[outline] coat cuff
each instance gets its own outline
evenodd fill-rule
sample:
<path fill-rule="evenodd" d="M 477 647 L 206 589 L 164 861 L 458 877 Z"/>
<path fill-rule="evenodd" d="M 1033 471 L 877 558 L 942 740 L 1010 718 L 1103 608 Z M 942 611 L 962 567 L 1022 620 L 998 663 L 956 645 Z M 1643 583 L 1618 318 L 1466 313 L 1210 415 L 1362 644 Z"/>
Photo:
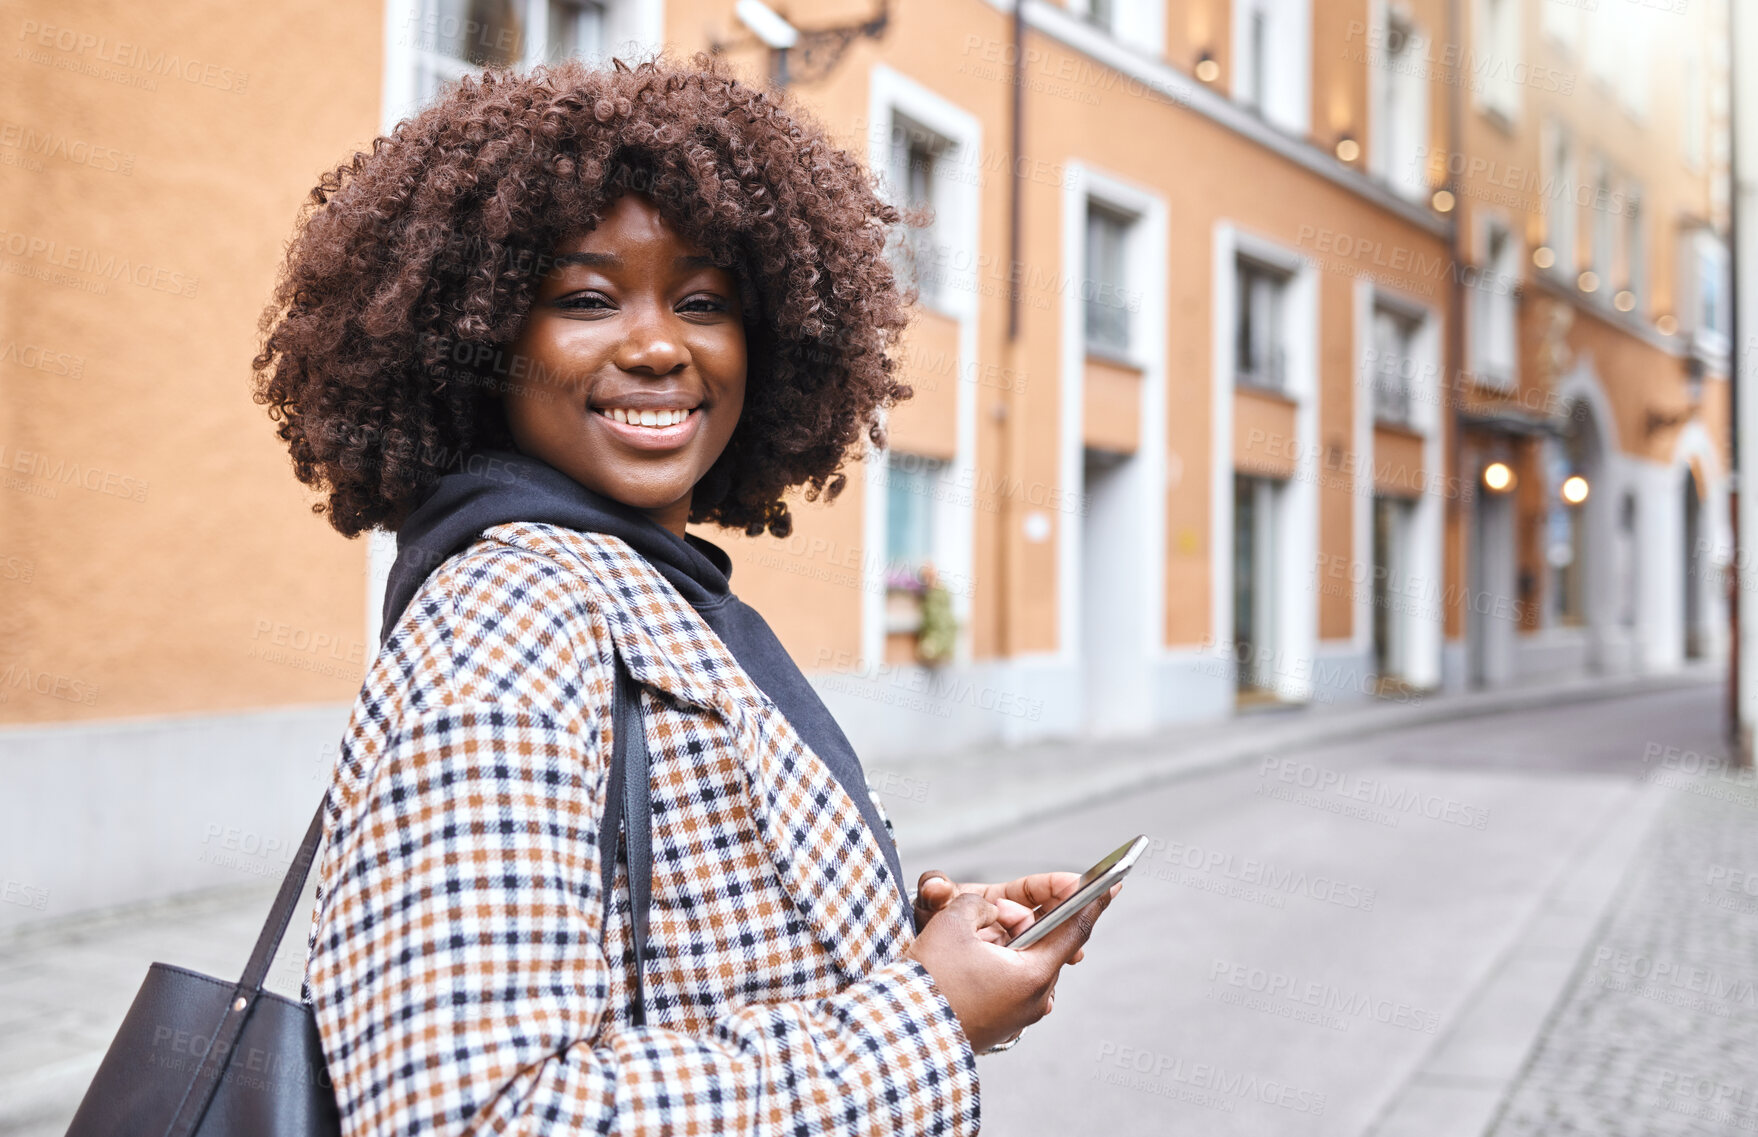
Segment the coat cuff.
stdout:
<path fill-rule="evenodd" d="M 927 1103 L 938 1103 L 937 1118 L 919 1117 L 922 1128 L 909 1127 L 907 1131 L 976 1134 L 980 1127 L 980 1100 L 976 1056 L 952 1008 L 924 966 L 916 960 L 901 957 L 869 974 L 865 981 L 892 1001 L 895 1029 L 887 1040 L 888 1062 L 910 1090 L 902 1104 L 906 1114 Z"/>

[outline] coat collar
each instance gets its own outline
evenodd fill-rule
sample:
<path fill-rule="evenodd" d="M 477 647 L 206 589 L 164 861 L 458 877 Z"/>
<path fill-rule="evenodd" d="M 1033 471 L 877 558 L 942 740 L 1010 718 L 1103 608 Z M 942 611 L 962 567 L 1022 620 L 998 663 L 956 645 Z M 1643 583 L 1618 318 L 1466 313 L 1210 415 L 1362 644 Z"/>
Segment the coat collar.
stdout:
<path fill-rule="evenodd" d="M 748 780 L 753 817 L 783 884 L 849 982 L 894 959 L 913 940 L 913 923 L 885 869 L 886 861 L 873 833 L 836 777 L 799 737 L 788 720 L 743 670 L 714 631 L 654 568 L 619 537 L 523 522 L 494 526 L 481 536 L 542 555 L 570 570 L 610 625 L 612 640 L 638 682 L 684 704 L 724 720 Z"/>

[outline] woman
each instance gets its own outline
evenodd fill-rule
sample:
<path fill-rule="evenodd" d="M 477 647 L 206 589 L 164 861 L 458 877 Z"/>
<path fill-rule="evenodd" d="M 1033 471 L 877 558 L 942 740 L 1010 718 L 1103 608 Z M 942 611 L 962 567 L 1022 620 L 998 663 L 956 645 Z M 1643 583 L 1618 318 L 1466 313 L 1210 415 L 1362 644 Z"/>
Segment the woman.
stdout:
<path fill-rule="evenodd" d="M 875 411 L 906 395 L 886 349 L 905 322 L 905 302 L 883 256 L 886 226 L 899 220 L 857 162 L 802 116 L 698 55 L 692 69 L 660 61 L 596 72 L 577 64 L 470 79 L 322 181 L 289 253 L 256 371 L 300 480 L 328 492 L 318 507 L 345 536 L 379 525 L 399 531 L 380 650 L 358 698 L 331 788 L 306 980 L 347 1133 L 975 1133 L 980 1117 L 974 1057 L 1048 1012 L 1055 975 L 1078 953 L 1107 898 L 1024 953 L 1000 947 L 1071 874 L 966 886 L 925 874 L 913 914 L 889 829 L 848 742 L 758 615 L 730 594 L 725 552 L 684 529 L 692 521 L 788 535 L 787 489 L 834 498 L 844 457 L 863 437 L 883 443 Z M 636 683 L 652 769 L 651 921 L 644 1026 L 632 1023 L 627 849 L 620 850 L 608 913 L 598 854 L 612 741 L 611 690 L 619 656 Z"/>

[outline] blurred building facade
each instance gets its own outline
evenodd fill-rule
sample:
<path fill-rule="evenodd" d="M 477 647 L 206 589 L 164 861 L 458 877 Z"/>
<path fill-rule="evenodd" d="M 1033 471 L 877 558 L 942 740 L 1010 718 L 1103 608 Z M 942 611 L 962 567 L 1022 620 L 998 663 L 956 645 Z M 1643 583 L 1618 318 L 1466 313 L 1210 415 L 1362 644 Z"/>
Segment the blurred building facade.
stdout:
<path fill-rule="evenodd" d="M 294 213 L 315 178 L 472 66 L 533 63 L 562 54 L 722 51 L 755 80 L 778 78 L 874 169 L 898 204 L 929 206 L 932 224 L 899 237 L 897 260 L 922 297 L 901 354 L 917 396 L 891 413 L 889 451 L 857 466 L 835 504 L 796 503 L 796 535 L 782 542 L 707 531 L 735 554 L 734 588 L 765 613 L 865 755 L 974 746 L 1066 733 L 1134 734 L 1260 705 L 1322 703 L 1527 682 L 1546 676 L 1665 670 L 1725 652 L 1728 430 L 1726 3 L 1541 0 L 1027 0 L 803 0 L 762 42 L 730 0 L 394 0 L 378 5 L 185 6 L 176 16 L 112 2 L 67 9 L 30 0 L 10 9 L 0 142 L 0 471 L 0 770 L 9 785 L 4 875 L 36 903 L 0 905 L 0 924 L 280 868 L 324 786 L 348 706 L 371 655 L 387 541 L 345 543 L 314 516 L 248 386 L 257 320 Z M 113 865 L 119 834 L 142 848 L 139 864 Z"/>

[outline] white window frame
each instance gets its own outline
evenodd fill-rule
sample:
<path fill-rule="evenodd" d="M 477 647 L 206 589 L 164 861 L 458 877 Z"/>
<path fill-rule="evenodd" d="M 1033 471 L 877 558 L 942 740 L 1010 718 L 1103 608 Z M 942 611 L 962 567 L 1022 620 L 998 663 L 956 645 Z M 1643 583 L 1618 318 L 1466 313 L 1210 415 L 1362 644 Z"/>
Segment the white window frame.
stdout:
<path fill-rule="evenodd" d="M 1620 215 L 1624 254 L 1622 286 L 1633 294 L 1635 305 L 1631 312 L 1640 314 L 1646 305 L 1648 297 L 1648 276 L 1649 218 L 1641 187 L 1627 178 L 1624 183 L 1624 212 Z"/>
<path fill-rule="evenodd" d="M 1542 131 L 1542 164 L 1541 191 L 1545 196 L 1544 226 L 1546 243 L 1556 257 L 1551 272 L 1557 276 L 1572 281 L 1578 271 L 1579 216 L 1573 187 L 1576 173 L 1580 165 L 1572 136 L 1566 126 L 1555 120 L 1547 120 Z M 1559 170 L 1556 157 L 1559 141 L 1563 152 L 1563 166 Z"/>
<path fill-rule="evenodd" d="M 1581 32 L 1581 9 L 1579 4 L 1570 0 L 1537 0 L 1541 7 L 1541 26 L 1543 34 L 1566 53 L 1573 55 L 1578 52 Z"/>
<path fill-rule="evenodd" d="M 894 269 L 902 280 L 917 286 L 920 302 L 926 307 L 949 313 L 948 291 L 956 285 L 948 276 L 953 269 L 950 246 L 940 238 L 947 222 L 946 213 L 958 209 L 949 181 L 956 179 L 963 154 L 956 141 L 893 106 L 888 130 L 889 148 L 881 176 L 885 194 L 899 209 L 919 205 L 912 194 L 912 154 L 925 151 L 928 158 L 928 196 L 925 201 L 934 213 L 927 227 L 903 227 L 893 233 Z"/>
<path fill-rule="evenodd" d="M 387 0 L 385 9 L 386 63 L 382 92 L 386 129 L 418 109 L 422 102 L 421 76 L 427 66 L 451 80 L 480 68 L 430 48 L 445 25 L 432 0 Z M 604 11 L 601 49 L 597 58 L 587 57 L 589 62 L 602 66 L 612 55 L 628 59 L 645 57 L 660 48 L 664 32 L 664 0 L 594 0 Z M 548 42 L 548 0 L 510 0 L 524 14 L 525 44 L 519 67 L 528 67 L 544 60 Z"/>
<path fill-rule="evenodd" d="M 1427 169 L 1420 156 L 1428 151 L 1429 119 L 1429 86 L 1424 55 L 1429 41 L 1405 4 L 1374 0 L 1374 19 L 1378 35 L 1369 39 L 1380 46 L 1369 54 L 1369 173 L 1385 182 L 1392 191 L 1413 201 L 1426 201 L 1429 189 Z M 1415 65 L 1401 71 L 1395 64 L 1392 48 L 1394 31 L 1404 32 L 1399 41 Z"/>
<path fill-rule="evenodd" d="M 1276 589 L 1276 650 L 1289 661 L 1315 660 L 1318 647 L 1317 594 L 1319 444 L 1318 421 L 1318 264 L 1270 238 L 1241 229 L 1230 220 L 1216 222 L 1214 278 L 1212 283 L 1214 356 L 1211 444 L 1211 635 L 1222 642 L 1231 636 L 1234 616 L 1230 581 L 1233 532 L 1235 358 L 1237 267 L 1240 255 L 1290 273 L 1284 294 L 1287 329 L 1287 380 L 1281 394 L 1295 404 L 1294 470 L 1280 497 L 1282 525 L 1275 544 L 1283 565 Z M 1284 699 L 1303 700 L 1314 694 L 1310 661 L 1303 672 L 1284 676 L 1280 693 Z"/>
<path fill-rule="evenodd" d="M 1412 415 L 1408 426 L 1422 437 L 1422 466 L 1425 471 L 1442 470 L 1445 392 L 1442 336 L 1443 314 L 1428 301 L 1357 278 L 1354 282 L 1354 329 L 1357 376 L 1368 372 L 1373 311 L 1381 307 L 1397 310 L 1419 323 L 1414 349 L 1417 363 L 1412 394 Z M 1375 448 L 1375 423 L 1370 398 L 1356 398 L 1352 412 L 1358 479 L 1352 494 L 1352 554 L 1357 565 L 1372 566 Z M 1406 579 L 1439 582 L 1444 576 L 1442 556 L 1445 504 L 1443 495 L 1431 491 L 1417 495 L 1407 519 L 1407 546 L 1402 568 Z M 1408 606 L 1403 614 L 1403 634 L 1406 651 L 1404 679 L 1421 688 L 1439 685 L 1445 614 L 1441 604 Z M 1373 601 L 1371 588 L 1356 591 L 1352 614 L 1352 642 L 1357 655 L 1372 653 Z"/>
<path fill-rule="evenodd" d="M 1521 61 L 1522 41 L 1522 11 L 1520 0 L 1475 0 L 1473 7 L 1472 59 L 1470 65 L 1477 109 L 1493 119 L 1498 119 L 1509 128 L 1516 126 L 1520 118 L 1520 90 L 1516 81 L 1517 65 Z"/>
<path fill-rule="evenodd" d="M 1097 18 L 1097 6 L 1100 0 L 1074 0 L 1070 6 L 1090 24 L 1121 42 L 1146 52 L 1155 58 L 1162 57 L 1166 34 L 1165 5 L 1149 0 L 1105 0 L 1111 7 L 1111 21 L 1107 23 Z"/>
<path fill-rule="evenodd" d="M 1589 259 L 1589 269 L 1597 275 L 1601 295 L 1609 295 L 1612 289 L 1617 245 L 1620 237 L 1618 218 L 1610 206 L 1619 189 L 1618 179 L 1608 159 L 1600 154 L 1593 159 L 1592 194 Z"/>
<path fill-rule="evenodd" d="M 941 472 L 946 491 L 935 520 L 936 566 L 949 581 L 970 582 L 974 556 L 977 383 L 966 377 L 975 374 L 978 347 L 977 256 L 980 234 L 982 128 L 978 118 L 945 96 L 884 63 L 875 63 L 868 73 L 867 152 L 870 169 L 889 172 L 895 123 L 899 116 L 950 142 L 937 170 L 935 237 L 947 250 L 944 286 L 933 308 L 957 324 L 956 403 L 953 456 Z M 860 646 L 862 665 L 875 667 L 884 661 L 886 626 L 885 555 L 877 553 L 864 558 Z M 862 543 L 867 550 L 888 549 L 883 452 L 863 462 Z M 952 588 L 953 613 L 959 627 L 952 663 L 963 665 L 971 661 L 971 589 Z M 887 190 L 886 175 L 881 174 L 882 190 Z"/>
<path fill-rule="evenodd" d="M 1310 131 L 1311 73 L 1311 0 L 1237 0 L 1232 6 L 1233 96 L 1237 102 L 1253 105 L 1246 95 L 1252 84 L 1264 79 L 1262 105 L 1254 108 L 1265 120 L 1301 138 Z M 1267 75 L 1257 76 L 1248 62 L 1251 57 L 1252 15 L 1262 14 L 1265 33 L 1264 57 Z"/>
<path fill-rule="evenodd" d="M 1471 372 L 1478 385 L 1493 390 L 1511 391 L 1518 387 L 1520 369 L 1518 297 L 1514 291 L 1520 284 L 1520 268 L 1526 258 L 1519 229 L 1504 212 L 1486 209 L 1479 212 L 1474 245 L 1479 272 L 1495 274 L 1498 281 L 1506 279 L 1510 290 L 1504 295 L 1480 284 L 1469 291 L 1467 350 Z M 1506 239 L 1499 263 L 1492 263 L 1492 238 L 1498 232 Z M 1498 324 L 1506 342 L 1491 345 Z"/>
<path fill-rule="evenodd" d="M 1700 46 L 1693 42 L 1684 47 L 1684 67 L 1679 77 L 1680 87 L 1680 104 L 1683 120 L 1680 126 L 1681 155 L 1687 166 L 1694 171 L 1701 171 L 1704 167 L 1708 121 L 1708 103 L 1707 78 L 1703 64 L 1704 54 Z"/>

